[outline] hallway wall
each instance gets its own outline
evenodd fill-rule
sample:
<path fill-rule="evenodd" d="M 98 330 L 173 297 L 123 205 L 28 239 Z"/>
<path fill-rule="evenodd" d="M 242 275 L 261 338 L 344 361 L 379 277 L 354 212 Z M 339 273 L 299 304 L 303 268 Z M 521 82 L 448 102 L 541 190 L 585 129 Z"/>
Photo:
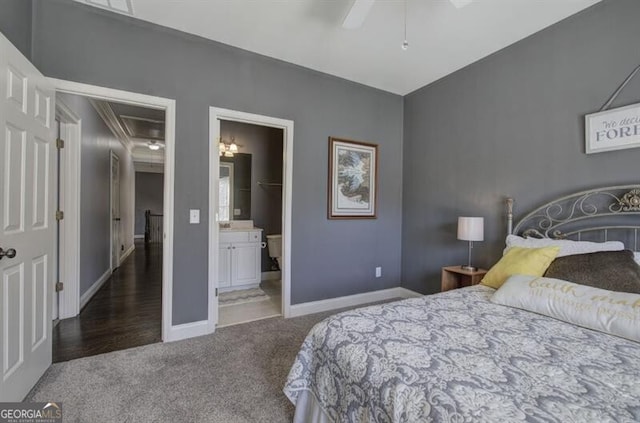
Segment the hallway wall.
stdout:
<path fill-rule="evenodd" d="M 135 185 L 133 162 L 130 154 L 109 129 L 86 98 L 74 95 L 58 94 L 58 99 L 70 108 L 81 120 L 82 139 L 81 148 L 81 213 L 80 246 L 80 292 L 81 296 L 85 293 L 110 270 L 110 151 L 114 152 L 120 160 L 120 175 L 121 229 L 120 238 L 122 242 L 121 253 L 126 251 L 133 246 L 134 210 L 134 201 Z"/>

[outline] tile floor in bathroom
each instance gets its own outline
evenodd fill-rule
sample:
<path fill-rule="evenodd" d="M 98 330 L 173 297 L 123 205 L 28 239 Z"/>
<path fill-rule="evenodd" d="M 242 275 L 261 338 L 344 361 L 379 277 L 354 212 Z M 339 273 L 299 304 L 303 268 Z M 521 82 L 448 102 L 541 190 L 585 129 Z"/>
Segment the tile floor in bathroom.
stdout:
<path fill-rule="evenodd" d="M 272 317 L 281 316 L 281 281 L 277 280 L 261 281 L 260 286 L 269 297 L 269 300 L 233 305 L 219 308 L 218 328 Z"/>

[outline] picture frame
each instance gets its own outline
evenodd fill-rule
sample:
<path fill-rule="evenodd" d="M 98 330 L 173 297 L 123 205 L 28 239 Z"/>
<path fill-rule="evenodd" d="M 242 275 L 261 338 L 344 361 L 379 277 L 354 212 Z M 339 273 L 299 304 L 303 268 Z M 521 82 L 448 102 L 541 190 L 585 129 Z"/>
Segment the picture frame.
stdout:
<path fill-rule="evenodd" d="M 334 137 L 329 137 L 328 205 L 328 219 L 377 219 L 377 185 L 378 163 L 378 145 L 370 143 Z"/>
<path fill-rule="evenodd" d="M 585 115 L 585 153 L 589 154 L 640 147 L 640 103 L 604 111 L 596 113 Z"/>

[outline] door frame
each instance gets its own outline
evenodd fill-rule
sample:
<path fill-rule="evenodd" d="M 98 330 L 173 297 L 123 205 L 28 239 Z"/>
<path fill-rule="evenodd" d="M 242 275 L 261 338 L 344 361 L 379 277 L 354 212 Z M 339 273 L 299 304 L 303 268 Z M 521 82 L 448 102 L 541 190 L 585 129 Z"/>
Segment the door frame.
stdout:
<path fill-rule="evenodd" d="M 184 338 L 180 337 L 179 330 L 174 329 L 172 323 L 173 275 L 174 217 L 175 144 L 176 110 L 176 100 L 126 91 L 52 78 L 47 78 L 57 92 L 83 96 L 100 100 L 120 102 L 143 107 L 165 110 L 165 152 L 164 175 L 164 202 L 163 206 L 164 222 L 162 293 L 162 340 L 166 342 Z M 66 198 L 74 196 L 78 209 L 78 216 L 75 220 L 68 219 L 65 229 L 65 249 L 71 240 L 66 231 L 73 226 L 77 232 L 76 247 L 79 245 L 80 221 L 79 217 L 80 189 L 76 191 L 66 191 L 70 194 Z M 79 278 L 69 279 L 65 284 L 75 284 L 74 288 L 78 295 L 73 295 L 71 310 L 79 312 Z M 76 175 L 80 175 L 80 161 L 68 160 L 68 172 Z M 79 246 L 77 259 L 79 264 Z"/>
<path fill-rule="evenodd" d="M 116 262 L 114 264 L 114 247 L 113 243 L 114 237 L 114 224 L 113 207 L 114 203 L 113 192 L 113 164 L 114 158 L 118 163 L 118 178 L 120 181 L 120 158 L 115 154 L 113 150 L 110 150 L 110 182 L 109 186 L 110 192 L 109 199 L 109 217 L 110 239 L 110 251 L 109 255 L 110 269 L 112 274 L 120 265 L 120 251 L 117 246 Z M 121 187 L 119 181 L 118 186 L 118 191 L 120 191 Z M 119 204 L 119 211 L 121 214 L 121 204 Z M 123 242 L 119 235 L 119 241 Z M 121 229 L 120 224 L 117 229 Z"/>
<path fill-rule="evenodd" d="M 73 317 L 79 313 L 80 305 L 80 214 L 81 206 L 80 201 L 81 171 L 81 133 L 82 123 L 80 118 L 60 99 L 56 98 L 55 113 L 56 117 L 60 122 L 60 138 L 65 141 L 63 160 L 65 165 L 60 170 L 60 206 L 65 214 L 65 219 L 60 221 L 60 235 L 59 252 L 60 280 L 65 282 L 64 289 L 58 293 L 59 302 L 58 313 L 58 318 L 63 319 Z"/>
<path fill-rule="evenodd" d="M 217 193 L 219 178 L 219 154 L 218 141 L 220 137 L 220 120 L 232 121 L 283 129 L 283 204 L 282 227 L 282 261 L 281 265 L 282 279 L 282 313 L 285 318 L 291 317 L 291 240 L 292 218 L 293 154 L 293 145 L 294 121 L 216 107 L 209 107 L 209 213 L 210 218 L 209 233 L 209 293 L 214 292 L 217 286 L 219 230 L 217 215 L 218 206 Z M 210 331 L 214 330 L 218 319 L 217 296 L 209 297 L 209 315 Z"/>

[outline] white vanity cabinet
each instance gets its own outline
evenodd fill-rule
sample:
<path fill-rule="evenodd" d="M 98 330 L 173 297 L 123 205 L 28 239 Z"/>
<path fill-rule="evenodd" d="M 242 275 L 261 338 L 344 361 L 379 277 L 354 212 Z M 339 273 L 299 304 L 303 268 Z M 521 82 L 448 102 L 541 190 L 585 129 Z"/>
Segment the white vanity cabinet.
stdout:
<path fill-rule="evenodd" d="M 220 292 L 229 291 L 239 289 L 245 289 L 257 287 L 261 280 L 261 265 L 262 229 L 252 229 L 250 230 L 220 230 L 219 243 L 219 253 L 218 272 L 219 276 L 218 285 Z"/>

